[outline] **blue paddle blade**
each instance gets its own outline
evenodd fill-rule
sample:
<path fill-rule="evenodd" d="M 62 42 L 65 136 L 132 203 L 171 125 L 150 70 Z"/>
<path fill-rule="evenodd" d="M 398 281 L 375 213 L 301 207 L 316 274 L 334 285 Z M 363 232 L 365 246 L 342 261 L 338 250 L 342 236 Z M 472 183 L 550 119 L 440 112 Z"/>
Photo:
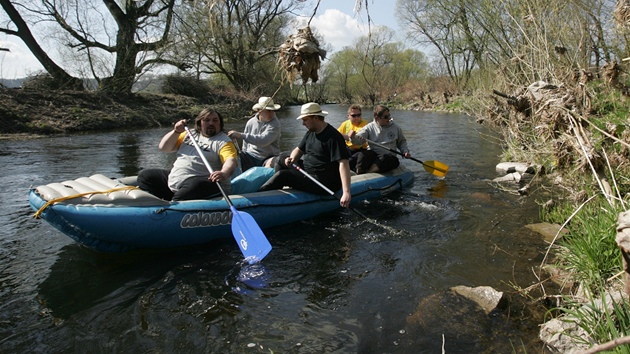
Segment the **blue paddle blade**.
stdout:
<path fill-rule="evenodd" d="M 250 265 L 258 262 L 261 260 L 271 251 L 272 247 L 268 240 L 252 216 L 247 213 L 239 211 L 233 206 L 229 206 L 232 213 L 232 221 L 231 226 L 232 232 L 238 244 L 245 259 Z"/>

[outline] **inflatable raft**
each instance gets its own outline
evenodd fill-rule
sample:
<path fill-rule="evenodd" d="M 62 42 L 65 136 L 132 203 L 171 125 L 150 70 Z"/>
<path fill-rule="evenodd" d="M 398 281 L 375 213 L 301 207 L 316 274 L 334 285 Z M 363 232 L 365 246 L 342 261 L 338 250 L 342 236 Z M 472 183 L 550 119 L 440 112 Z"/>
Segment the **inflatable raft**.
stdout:
<path fill-rule="evenodd" d="M 29 203 L 36 212 L 35 216 L 43 219 L 77 242 L 92 249 L 105 252 L 122 252 L 138 249 L 151 249 L 181 247 L 207 243 L 218 238 L 232 237 L 231 227 L 231 211 L 226 201 L 221 197 L 210 199 L 173 202 L 165 201 L 137 188 L 135 184 L 135 177 L 112 179 L 100 174 L 40 186 L 29 190 Z M 321 196 L 290 189 L 256 192 L 259 186 L 273 173 L 272 169 L 258 167 L 249 170 L 233 179 L 230 198 L 237 210 L 250 214 L 262 229 L 294 222 L 340 209 L 339 201 L 331 195 Z M 351 177 L 352 204 L 371 199 L 402 189 L 413 183 L 413 173 L 402 166 L 385 174 L 370 173 Z"/>

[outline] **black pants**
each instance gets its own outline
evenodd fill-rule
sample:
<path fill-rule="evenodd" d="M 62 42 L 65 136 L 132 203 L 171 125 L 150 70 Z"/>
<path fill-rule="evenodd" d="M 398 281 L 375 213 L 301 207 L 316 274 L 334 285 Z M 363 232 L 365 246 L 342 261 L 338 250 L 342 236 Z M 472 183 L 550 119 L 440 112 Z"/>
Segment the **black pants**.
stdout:
<path fill-rule="evenodd" d="M 387 172 L 396 168 L 399 166 L 400 162 L 396 156 L 389 154 L 378 155 L 377 153 L 372 150 L 367 150 L 357 154 L 356 165 L 356 173 L 358 174 L 367 173 L 372 164 L 376 164 L 376 165 L 381 173 Z"/>
<path fill-rule="evenodd" d="M 356 172 L 356 168 L 357 160 L 359 156 L 359 154 L 365 151 L 367 151 L 367 149 L 362 148 L 356 149 L 352 149 L 348 148 L 348 150 L 350 154 L 349 163 L 349 169 Z"/>
<path fill-rule="evenodd" d="M 286 186 L 298 190 L 320 195 L 326 195 L 329 193 L 299 171 L 292 167 L 286 166 L 284 161 L 289 155 L 282 152 L 279 156 L 275 166 L 275 173 L 269 180 L 262 185 L 259 191 L 263 191 L 281 189 Z M 338 172 L 334 175 L 325 175 L 306 172 L 334 192 L 341 189 L 341 179 Z M 302 168 L 302 161 L 298 161 L 298 165 Z"/>
<path fill-rule="evenodd" d="M 221 193 L 216 182 L 209 181 L 207 177 L 194 177 L 186 179 L 182 184 L 177 192 L 174 193 L 168 186 L 168 176 L 171 170 L 161 169 L 143 169 L 138 175 L 138 187 L 162 199 L 175 201 L 199 199 L 208 199 Z"/>

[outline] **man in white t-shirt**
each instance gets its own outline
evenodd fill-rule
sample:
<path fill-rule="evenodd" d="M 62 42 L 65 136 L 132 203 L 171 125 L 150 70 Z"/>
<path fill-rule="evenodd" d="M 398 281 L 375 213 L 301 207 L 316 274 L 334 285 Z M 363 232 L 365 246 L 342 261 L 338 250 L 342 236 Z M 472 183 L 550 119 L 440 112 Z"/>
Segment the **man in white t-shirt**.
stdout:
<path fill-rule="evenodd" d="M 138 176 L 138 186 L 162 199 L 176 201 L 196 199 L 205 199 L 220 194 L 218 184 L 219 182 L 227 194 L 230 190 L 230 178 L 238 165 L 236 148 L 231 140 L 223 131 L 224 120 L 218 111 L 207 107 L 195 118 L 195 128 L 191 131 L 192 137 L 185 130 L 187 120 L 181 120 L 175 123 L 173 130 L 164 135 L 159 144 L 159 150 L 166 152 L 177 152 L 177 158 L 171 170 L 163 169 L 143 169 Z M 195 148 L 191 139 L 195 138 L 214 172 L 210 173 Z"/>

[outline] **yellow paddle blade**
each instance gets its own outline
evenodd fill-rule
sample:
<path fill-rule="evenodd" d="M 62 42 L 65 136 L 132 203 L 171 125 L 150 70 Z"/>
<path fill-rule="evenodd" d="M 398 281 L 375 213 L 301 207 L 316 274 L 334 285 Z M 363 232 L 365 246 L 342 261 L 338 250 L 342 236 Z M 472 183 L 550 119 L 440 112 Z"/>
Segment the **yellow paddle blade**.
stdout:
<path fill-rule="evenodd" d="M 431 160 L 433 161 L 426 161 L 422 163 L 426 171 L 438 177 L 444 177 L 447 173 L 449 169 L 449 166 L 439 161 Z"/>

